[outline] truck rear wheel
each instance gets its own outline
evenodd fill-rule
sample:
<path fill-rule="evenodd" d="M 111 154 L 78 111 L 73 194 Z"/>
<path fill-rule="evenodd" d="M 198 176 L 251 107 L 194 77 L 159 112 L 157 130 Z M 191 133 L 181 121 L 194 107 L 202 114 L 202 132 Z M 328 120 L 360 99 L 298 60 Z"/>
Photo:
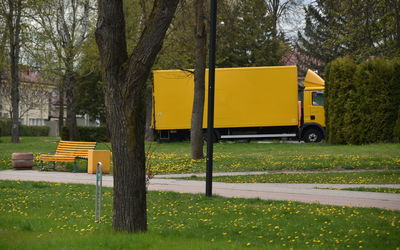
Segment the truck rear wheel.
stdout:
<path fill-rule="evenodd" d="M 303 133 L 303 139 L 306 143 L 315 142 L 319 142 L 323 139 L 323 135 L 321 131 L 317 129 L 312 128 L 307 130 Z"/>

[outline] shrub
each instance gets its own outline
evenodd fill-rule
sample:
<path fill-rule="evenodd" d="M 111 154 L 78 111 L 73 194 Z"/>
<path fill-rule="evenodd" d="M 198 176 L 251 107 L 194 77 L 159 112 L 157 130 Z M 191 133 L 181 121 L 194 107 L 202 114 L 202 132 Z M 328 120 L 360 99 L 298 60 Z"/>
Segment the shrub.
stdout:
<path fill-rule="evenodd" d="M 80 140 L 83 141 L 107 142 L 111 141 L 110 140 L 107 128 L 105 126 L 95 127 L 79 126 L 78 128 Z M 61 137 L 64 141 L 69 139 L 68 127 L 64 126 L 62 130 L 62 134 Z"/>
<path fill-rule="evenodd" d="M 393 130 L 397 115 L 391 89 L 392 89 L 394 71 L 393 62 L 379 58 L 364 62 L 359 65 L 355 74 L 354 80 L 356 85 L 356 90 L 358 95 L 356 104 L 353 108 L 352 115 L 360 118 L 353 123 L 347 122 L 347 128 L 351 126 L 355 132 L 349 138 L 348 142 L 352 144 L 361 144 L 379 142 L 388 142 L 393 140 Z"/>
<path fill-rule="evenodd" d="M 49 134 L 50 128 L 47 126 L 32 126 L 20 125 L 20 136 L 48 136 Z M 11 131 L 12 121 L 9 119 L 1 119 L 0 122 L 0 135 L 3 136 L 11 136 Z"/>
<path fill-rule="evenodd" d="M 397 142 L 399 142 L 400 140 L 400 111 L 399 109 L 398 115 L 393 131 L 394 136 Z"/>
<path fill-rule="evenodd" d="M 346 109 L 350 109 L 353 104 L 352 99 L 355 94 L 354 89 L 355 89 L 353 75 L 356 68 L 356 65 L 352 59 L 348 57 L 344 58 L 340 58 L 332 62 L 327 66 L 326 73 L 326 84 L 325 88 L 326 94 L 326 104 L 325 104 L 328 139 L 329 143 L 346 143 L 345 117 L 342 115 L 346 114 Z"/>
<path fill-rule="evenodd" d="M 11 134 L 11 129 L 12 123 L 10 119 L 0 119 L 0 130 L 1 134 L 0 135 L 3 136 L 10 136 Z"/>
<path fill-rule="evenodd" d="M 20 128 L 20 135 L 23 136 L 48 136 L 49 134 L 50 128 L 47 126 L 29 126 L 21 125 Z"/>
<path fill-rule="evenodd" d="M 348 58 L 340 58 L 330 63 L 327 68 L 326 99 L 326 117 L 329 142 L 334 143 L 361 144 L 381 142 L 390 142 L 395 141 L 398 119 L 398 114 L 400 107 L 400 60 L 386 60 L 381 58 L 371 59 L 358 65 Z"/>

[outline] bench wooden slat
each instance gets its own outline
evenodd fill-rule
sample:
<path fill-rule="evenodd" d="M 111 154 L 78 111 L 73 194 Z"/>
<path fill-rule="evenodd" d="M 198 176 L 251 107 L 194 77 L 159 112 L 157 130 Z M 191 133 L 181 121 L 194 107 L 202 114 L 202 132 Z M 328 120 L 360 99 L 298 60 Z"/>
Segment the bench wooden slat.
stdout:
<path fill-rule="evenodd" d="M 86 151 L 93 148 L 94 147 L 82 147 L 78 148 L 58 148 L 57 151 Z"/>
<path fill-rule="evenodd" d="M 82 148 L 88 147 L 92 147 L 96 145 L 88 144 L 83 145 L 77 144 L 68 145 L 64 144 L 60 144 L 59 147 L 63 147 L 67 148 L 72 147 L 84 147 Z"/>
<path fill-rule="evenodd" d="M 89 148 L 81 148 L 75 149 L 73 148 L 59 149 L 55 152 L 85 152 L 89 150 L 89 149 L 93 149 L 93 147 Z"/>
<path fill-rule="evenodd" d="M 92 147 L 61 147 L 56 150 L 68 150 L 83 151 L 88 150 L 93 148 L 95 146 L 90 146 Z"/>
<path fill-rule="evenodd" d="M 94 144 L 61 144 L 58 146 L 65 147 L 73 147 L 77 146 L 82 147 L 90 147 L 96 145 Z"/>
<path fill-rule="evenodd" d="M 59 145 L 94 145 L 97 143 L 95 142 L 83 142 L 67 141 L 60 141 Z"/>
<path fill-rule="evenodd" d="M 89 155 L 86 153 L 82 152 L 68 151 L 69 152 L 65 151 L 61 151 L 63 152 L 56 152 L 55 156 L 56 155 L 68 155 L 72 156 L 83 155 Z"/>

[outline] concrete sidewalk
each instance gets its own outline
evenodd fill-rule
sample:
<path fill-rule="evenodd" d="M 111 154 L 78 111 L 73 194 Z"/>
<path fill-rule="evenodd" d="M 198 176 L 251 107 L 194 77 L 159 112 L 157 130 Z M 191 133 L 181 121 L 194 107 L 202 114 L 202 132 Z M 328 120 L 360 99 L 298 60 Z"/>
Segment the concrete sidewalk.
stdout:
<path fill-rule="evenodd" d="M 318 189 L 316 188 L 333 188 L 356 187 L 381 187 L 400 188 L 399 184 L 378 185 L 372 184 L 295 184 L 273 183 L 227 183 L 213 182 L 213 194 L 226 197 L 251 198 L 259 198 L 265 200 L 281 200 L 342 206 L 371 207 L 385 209 L 400 210 L 400 194 L 381 193 Z M 0 180 L 44 181 L 51 182 L 69 183 L 90 184 L 95 184 L 96 178 L 94 174 L 63 172 L 45 172 L 30 170 L 20 171 L 10 170 L 0 171 Z M 152 179 L 148 188 L 150 190 L 179 192 L 180 193 L 205 193 L 205 181 L 180 180 L 159 178 L 159 176 Z M 113 187 L 113 178 L 110 174 L 103 176 L 103 186 Z M 175 178 L 185 175 L 174 175 Z"/>
<path fill-rule="evenodd" d="M 262 171 L 258 171 L 236 172 L 214 172 L 212 176 L 231 176 L 252 175 L 275 174 L 291 174 L 322 173 L 349 173 L 372 172 L 383 172 L 388 170 L 382 169 L 348 169 L 350 170 L 344 169 L 340 169 L 336 170 L 280 170 Z M 185 174 L 168 174 L 156 175 L 155 178 L 185 178 L 194 176 L 197 177 L 204 177 L 207 175 L 204 173 L 189 173 Z"/>

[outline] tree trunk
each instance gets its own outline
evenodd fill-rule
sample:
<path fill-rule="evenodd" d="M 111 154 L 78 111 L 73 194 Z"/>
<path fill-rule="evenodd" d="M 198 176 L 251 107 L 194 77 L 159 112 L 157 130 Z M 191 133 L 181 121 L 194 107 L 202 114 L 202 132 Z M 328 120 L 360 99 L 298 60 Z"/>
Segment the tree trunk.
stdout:
<path fill-rule="evenodd" d="M 393 11 L 394 21 L 394 27 L 395 25 L 394 32 L 395 30 L 396 48 L 399 49 L 400 49 L 400 4 L 398 0 L 392 0 L 391 8 L 392 13 Z"/>
<path fill-rule="evenodd" d="M 147 231 L 146 200 L 145 163 L 144 137 L 145 127 L 145 96 L 146 82 L 155 59 L 162 46 L 163 39 L 177 7 L 178 0 L 156 0 L 151 13 L 137 45 L 132 54 L 128 58 L 125 35 L 125 24 L 122 0 L 98 0 L 98 19 L 96 33 L 96 40 L 99 48 L 103 77 L 105 83 L 107 124 L 110 131 L 113 154 L 114 174 L 114 208 L 113 225 L 116 230 L 131 232 Z"/>
<path fill-rule="evenodd" d="M 20 73 L 19 68 L 20 46 L 20 39 L 21 19 L 22 5 L 21 0 L 16 1 L 8 0 L 9 13 L 7 13 L 6 23 L 9 34 L 9 43 L 10 49 L 9 54 L 10 58 L 11 88 L 11 96 L 12 114 L 11 143 L 19 143 L 19 98 Z"/>
<path fill-rule="evenodd" d="M 60 86 L 59 93 L 59 119 L 58 124 L 59 132 L 59 136 L 62 137 L 62 132 L 64 124 L 64 90 L 62 86 Z"/>
<path fill-rule="evenodd" d="M 204 110 L 205 88 L 205 79 L 206 57 L 206 42 L 207 34 L 206 36 L 205 11 L 205 0 L 195 0 L 195 10 L 196 26 L 195 30 L 196 50 L 195 68 L 194 77 L 194 96 L 192 113 L 191 128 L 191 149 L 192 159 L 201 159 L 204 157 L 203 152 L 203 116 Z"/>
<path fill-rule="evenodd" d="M 12 115 L 12 120 L 11 139 L 12 143 L 19 143 L 19 89 L 19 71 L 18 58 L 14 57 L 13 49 L 10 50 L 11 64 L 11 93 Z"/>
<path fill-rule="evenodd" d="M 78 141 L 79 139 L 79 135 L 77 126 L 76 113 L 76 103 L 74 91 L 75 87 L 76 80 L 74 72 L 72 70 L 72 61 L 71 64 L 70 69 L 67 69 L 65 77 L 65 83 L 64 85 L 66 89 L 67 113 L 67 124 L 69 136 L 69 140 L 74 141 Z"/>
<path fill-rule="evenodd" d="M 152 98 L 152 87 L 147 87 L 146 90 L 146 120 L 145 139 L 147 141 L 154 141 L 154 131 L 151 127 L 152 118 L 153 113 L 152 112 L 153 99 Z"/>

